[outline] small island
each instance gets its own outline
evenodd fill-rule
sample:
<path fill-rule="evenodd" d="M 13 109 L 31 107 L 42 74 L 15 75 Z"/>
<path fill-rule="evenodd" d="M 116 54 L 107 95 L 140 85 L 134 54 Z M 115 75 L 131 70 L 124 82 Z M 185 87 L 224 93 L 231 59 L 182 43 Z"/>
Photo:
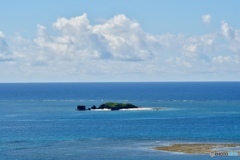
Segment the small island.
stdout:
<path fill-rule="evenodd" d="M 139 107 L 130 103 L 121 103 L 111 102 L 107 102 L 102 104 L 98 107 L 97 108 L 94 104 L 91 108 L 87 108 L 83 105 L 78 105 L 77 108 L 78 111 L 93 110 L 108 110 L 112 111 L 123 110 L 153 110 L 153 108 Z"/>
<path fill-rule="evenodd" d="M 127 109 L 138 108 L 138 107 L 130 103 L 120 103 L 110 102 L 106 102 L 108 103 L 101 104 L 98 109 L 107 109 L 114 110 Z"/>

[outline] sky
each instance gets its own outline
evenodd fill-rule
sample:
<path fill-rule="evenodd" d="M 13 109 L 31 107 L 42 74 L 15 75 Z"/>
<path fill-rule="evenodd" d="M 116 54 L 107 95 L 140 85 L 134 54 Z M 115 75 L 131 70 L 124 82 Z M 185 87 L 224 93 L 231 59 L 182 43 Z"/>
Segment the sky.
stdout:
<path fill-rule="evenodd" d="M 43 0 L 39 1 L 25 0 L 10 0 L 1 2 L 0 9 L 0 82 L 125 82 L 145 82 L 178 81 L 240 81 L 240 0 L 203 0 L 199 1 L 187 0 L 180 1 L 176 0 L 120 0 L 114 1 L 108 0 L 90 1 L 82 0 Z"/>

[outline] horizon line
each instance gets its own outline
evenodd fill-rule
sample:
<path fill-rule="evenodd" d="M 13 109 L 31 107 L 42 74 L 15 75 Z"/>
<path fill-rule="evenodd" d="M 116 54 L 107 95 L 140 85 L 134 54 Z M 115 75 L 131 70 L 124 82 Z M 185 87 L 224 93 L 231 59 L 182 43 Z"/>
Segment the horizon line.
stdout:
<path fill-rule="evenodd" d="M 46 81 L 32 82 L 31 81 L 27 82 L 28 81 L 19 82 L 15 81 L 17 82 L 0 82 L 0 84 L 23 84 L 30 83 L 34 84 L 35 82 L 35 84 L 40 83 L 207 83 L 211 82 L 211 83 L 228 82 L 240 82 L 240 79 L 239 81 L 231 80 L 233 81 L 229 80 L 225 81 L 221 80 L 217 81 L 218 80 L 208 81 L 210 80 L 203 81 L 199 81 L 195 80 L 197 81 L 48 81 L 50 82 Z"/>

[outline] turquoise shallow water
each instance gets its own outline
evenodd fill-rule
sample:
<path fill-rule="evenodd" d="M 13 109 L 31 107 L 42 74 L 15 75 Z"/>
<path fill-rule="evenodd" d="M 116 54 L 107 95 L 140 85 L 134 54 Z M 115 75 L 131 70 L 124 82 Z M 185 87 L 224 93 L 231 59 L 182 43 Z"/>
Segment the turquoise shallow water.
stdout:
<path fill-rule="evenodd" d="M 156 151 L 152 149 L 153 147 L 175 143 L 240 143 L 240 83 L 102 83 L 50 84 L 0 84 L 0 109 L 1 113 L 0 122 L 0 158 L 4 160 L 14 159 L 19 160 L 72 159 L 131 159 L 135 160 L 148 159 L 213 159 L 208 155 L 193 155 L 175 154 L 166 152 Z M 108 101 L 129 102 L 141 106 L 162 108 L 162 110 L 146 111 L 123 111 L 101 112 L 90 111 L 82 112 L 75 111 L 78 104 L 83 104 L 89 107 L 93 105 L 98 105 Z M 217 157 L 222 159 L 231 158 L 240 158 L 238 157 Z"/>

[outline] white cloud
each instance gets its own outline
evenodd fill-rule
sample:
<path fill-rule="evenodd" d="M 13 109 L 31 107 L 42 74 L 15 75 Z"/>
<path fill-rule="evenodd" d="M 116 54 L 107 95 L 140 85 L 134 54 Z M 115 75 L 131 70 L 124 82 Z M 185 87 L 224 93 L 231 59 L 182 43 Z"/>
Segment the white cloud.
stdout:
<path fill-rule="evenodd" d="M 147 58 L 151 58 L 155 49 L 158 48 L 156 44 L 157 42 L 156 38 L 142 31 L 138 23 L 129 19 L 124 15 L 118 15 L 109 20 L 102 24 L 93 26 L 89 24 L 89 21 L 86 14 L 84 14 L 81 16 L 69 19 L 63 18 L 58 19 L 57 22 L 53 23 L 53 27 L 60 31 L 60 35 L 55 37 L 47 35 L 46 31 L 46 27 L 42 26 L 38 26 L 38 37 L 34 40 L 39 46 L 48 48 L 57 53 L 68 54 L 74 55 L 83 59 L 90 58 L 111 58 L 125 60 L 143 60 Z"/>
<path fill-rule="evenodd" d="M 56 21 L 58 22 L 53 23 L 53 27 L 54 27 L 58 30 L 62 31 L 64 34 L 73 35 L 77 34 L 81 34 L 82 35 L 87 33 L 85 32 L 91 29 L 91 25 L 89 25 L 89 21 L 85 12 L 82 16 L 80 16 L 68 19 L 64 18 L 60 18 Z"/>
<path fill-rule="evenodd" d="M 217 37 L 218 36 L 214 33 L 211 34 L 198 36 L 196 37 L 189 37 L 182 40 L 183 42 L 181 50 L 182 55 L 183 55 L 190 58 L 197 58 L 200 60 L 208 61 L 208 57 L 212 55 L 209 55 L 215 51 L 215 42 Z"/>
<path fill-rule="evenodd" d="M 230 45 L 230 47 L 229 47 L 231 50 L 235 52 L 240 53 L 240 30 L 238 29 L 234 29 L 233 27 L 229 26 L 229 24 L 224 21 L 222 21 L 221 26 L 222 35 L 229 41 Z"/>
<path fill-rule="evenodd" d="M 189 45 L 184 45 L 183 48 L 185 50 L 188 52 L 196 53 L 198 48 L 198 46 L 196 45 L 191 44 Z"/>
<path fill-rule="evenodd" d="M 219 64 L 224 63 L 231 63 L 232 61 L 232 57 L 228 56 L 216 56 L 218 57 L 213 57 L 213 62 L 217 63 L 221 63 Z"/>
<path fill-rule="evenodd" d="M 3 32 L 0 31 L 0 38 L 4 38 L 5 37 L 3 33 Z"/>
<path fill-rule="evenodd" d="M 207 14 L 202 16 L 202 20 L 204 24 L 210 24 L 211 23 L 211 19 L 212 19 L 211 15 Z"/>
<path fill-rule="evenodd" d="M 220 64 L 227 66 L 231 66 L 238 65 L 236 66 L 240 65 L 240 56 L 236 55 L 232 56 L 220 56 L 222 55 L 214 57 L 212 59 L 213 63 Z"/>
<path fill-rule="evenodd" d="M 224 21 L 222 21 L 221 26 L 222 33 L 226 38 L 230 40 L 234 40 L 235 38 L 235 32 L 233 28 L 228 25 L 229 24 Z"/>
<path fill-rule="evenodd" d="M 4 37 L 4 35 L 1 31 L 0 34 L 0 54 L 4 54 L 8 49 L 8 46 L 6 41 Z"/>
<path fill-rule="evenodd" d="M 10 53 L 9 50 L 8 44 L 3 33 L 1 31 L 0 33 L 0 59 L 4 59 L 2 58 L 5 57 Z"/>
<path fill-rule="evenodd" d="M 150 60 L 157 57 L 161 57 L 165 51 L 174 52 L 190 57 L 202 55 L 202 52 L 208 52 L 213 50 L 215 34 L 196 37 L 185 37 L 183 34 L 175 35 L 167 33 L 167 34 L 156 36 L 143 31 L 139 23 L 128 18 L 124 14 L 117 15 L 101 24 L 95 25 L 94 26 L 90 24 L 86 14 L 84 14 L 80 16 L 68 19 L 64 18 L 59 18 L 52 26 L 61 33 L 57 36 L 52 36 L 47 34 L 46 27 L 39 25 L 38 28 L 38 37 L 34 40 L 41 48 L 50 49 L 54 53 L 60 55 L 64 55 L 68 57 L 74 57 L 80 59 L 109 59 L 133 61 L 144 60 Z"/>
<path fill-rule="evenodd" d="M 13 60 L 13 58 L 10 51 L 9 46 L 5 37 L 3 33 L 1 31 L 0 33 L 0 63 L 5 62 L 5 63 L 12 62 Z"/>
<path fill-rule="evenodd" d="M 145 60 L 146 58 L 150 58 L 154 55 L 153 54 L 158 47 L 156 46 L 157 40 L 156 38 L 142 31 L 139 24 L 136 22 L 127 18 L 125 15 L 118 15 L 113 18 L 109 20 L 104 24 L 100 25 L 97 25 L 93 27 L 93 32 L 100 36 L 104 38 L 107 45 L 107 50 L 111 53 L 113 57 L 118 59 L 133 60 Z"/>
<path fill-rule="evenodd" d="M 185 58 L 179 57 L 171 57 L 165 61 L 171 65 L 175 65 L 179 67 L 183 67 L 188 68 L 192 67 L 192 64 L 184 59 Z"/>

